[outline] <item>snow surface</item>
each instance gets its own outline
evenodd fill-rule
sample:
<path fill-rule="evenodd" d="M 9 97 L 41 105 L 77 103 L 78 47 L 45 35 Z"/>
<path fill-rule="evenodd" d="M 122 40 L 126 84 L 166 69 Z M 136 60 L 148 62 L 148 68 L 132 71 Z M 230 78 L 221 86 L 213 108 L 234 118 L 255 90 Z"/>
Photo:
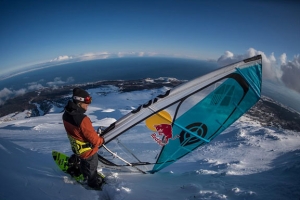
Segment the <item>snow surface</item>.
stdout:
<path fill-rule="evenodd" d="M 108 184 L 104 186 L 103 191 L 86 190 L 61 171 L 54 162 L 51 153 L 53 149 L 71 155 L 71 149 L 62 122 L 62 109 L 54 106 L 50 114 L 38 117 L 27 118 L 28 112 L 16 113 L 0 118 L 0 175 L 2 179 L 0 183 L 0 200 L 34 199 L 43 200 L 75 199 L 93 200 L 104 199 L 117 200 L 124 199 L 128 200 L 151 199 L 159 200 L 176 199 L 182 200 L 203 199 L 300 199 L 300 133 L 286 130 L 280 130 L 261 126 L 256 122 L 245 116 L 240 119 L 210 143 L 196 150 L 177 162 L 155 174 L 146 174 L 118 173 L 102 169 L 108 178 Z M 89 89 L 93 97 L 93 101 L 87 113 L 91 119 L 95 128 L 99 126 L 107 126 L 125 114 L 159 94 L 163 93 L 166 88 L 155 90 L 147 90 L 124 93 L 119 93 L 116 88 L 112 87 L 108 93 L 106 88 Z"/>

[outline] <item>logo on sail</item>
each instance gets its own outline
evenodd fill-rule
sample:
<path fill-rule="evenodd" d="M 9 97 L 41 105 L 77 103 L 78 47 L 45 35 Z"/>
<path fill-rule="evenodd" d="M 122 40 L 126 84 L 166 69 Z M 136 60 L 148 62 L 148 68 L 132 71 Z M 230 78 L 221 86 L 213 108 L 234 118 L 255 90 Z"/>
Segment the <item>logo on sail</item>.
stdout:
<path fill-rule="evenodd" d="M 206 136 L 207 132 L 208 129 L 206 125 L 200 122 L 195 122 L 185 127 L 186 129 L 187 130 L 194 133 L 199 136 L 203 138 Z M 200 142 L 201 140 L 188 132 L 184 130 L 182 130 L 180 134 L 180 142 L 181 146 L 187 146 L 196 143 Z"/>
<path fill-rule="evenodd" d="M 168 144 L 169 140 L 177 138 L 178 137 L 173 138 L 172 127 L 172 118 L 170 114 L 166 111 L 164 110 L 151 116 L 145 120 L 146 126 L 151 130 L 156 132 L 154 133 L 152 133 L 151 136 L 153 139 L 155 141 L 161 146 Z"/>

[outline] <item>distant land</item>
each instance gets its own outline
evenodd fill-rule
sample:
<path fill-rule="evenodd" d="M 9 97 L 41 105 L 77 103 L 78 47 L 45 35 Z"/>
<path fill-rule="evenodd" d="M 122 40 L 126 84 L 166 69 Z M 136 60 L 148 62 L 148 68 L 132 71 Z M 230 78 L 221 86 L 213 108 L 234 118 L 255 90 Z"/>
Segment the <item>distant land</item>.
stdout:
<path fill-rule="evenodd" d="M 120 92 L 125 92 L 136 91 L 146 89 L 155 89 L 160 88 L 164 86 L 172 88 L 184 82 L 173 78 L 160 78 L 156 79 L 148 79 L 130 80 L 100 81 L 91 83 L 81 84 L 77 84 L 65 86 L 61 86 L 60 88 L 44 88 L 40 90 L 36 91 L 29 92 L 23 95 L 7 100 L 4 105 L 0 105 L 0 118 L 9 114 L 22 112 L 26 110 L 31 110 L 32 114 L 31 115 L 32 117 L 36 116 L 40 116 L 39 110 L 36 105 L 38 104 L 40 109 L 46 114 L 50 111 L 53 104 L 63 109 L 67 102 L 70 98 L 66 96 L 71 95 L 73 88 L 78 87 L 85 89 L 85 90 L 110 85 L 118 87 Z"/>
<path fill-rule="evenodd" d="M 75 87 L 80 87 L 84 89 L 88 89 L 111 85 L 119 88 L 119 92 L 127 92 L 148 89 L 157 89 L 164 86 L 172 88 L 185 82 L 174 78 L 159 78 L 157 79 L 147 79 L 131 80 L 101 81 L 92 83 L 64 86 L 55 89 L 49 88 L 44 88 L 38 91 L 30 92 L 6 101 L 4 105 L 0 106 L 0 118 L 10 114 L 22 112 L 26 110 L 31 110 L 30 117 L 40 116 L 48 113 L 54 104 L 56 106 L 63 110 L 72 93 L 72 89 Z M 245 115 L 258 122 L 263 126 L 273 127 L 277 129 L 285 129 L 300 132 L 300 114 L 286 107 L 270 98 L 263 96 L 259 102 L 248 111 Z M 41 110 L 44 112 L 40 113 L 39 108 Z M 38 109 L 37 105 L 40 105 Z"/>

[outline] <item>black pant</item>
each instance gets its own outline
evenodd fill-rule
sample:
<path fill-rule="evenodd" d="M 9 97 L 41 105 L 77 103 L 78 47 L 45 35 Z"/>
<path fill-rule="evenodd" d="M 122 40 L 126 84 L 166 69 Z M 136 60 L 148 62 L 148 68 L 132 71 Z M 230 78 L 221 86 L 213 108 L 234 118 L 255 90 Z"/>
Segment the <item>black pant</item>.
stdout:
<path fill-rule="evenodd" d="M 87 178 L 88 182 L 88 185 L 91 187 L 96 187 L 99 185 L 97 169 L 98 163 L 98 157 L 96 152 L 94 155 L 86 159 L 81 159 L 81 165 L 80 163 L 81 171 L 82 173 L 85 178 Z"/>

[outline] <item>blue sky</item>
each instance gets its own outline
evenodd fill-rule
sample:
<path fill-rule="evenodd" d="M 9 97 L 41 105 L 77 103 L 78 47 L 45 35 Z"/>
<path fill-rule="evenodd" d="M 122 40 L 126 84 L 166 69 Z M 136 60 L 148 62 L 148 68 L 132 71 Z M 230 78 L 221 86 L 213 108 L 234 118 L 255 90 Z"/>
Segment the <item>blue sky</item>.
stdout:
<path fill-rule="evenodd" d="M 127 52 L 142 52 L 205 59 L 218 59 L 226 50 L 236 54 L 244 54 L 250 47 L 269 55 L 273 53 L 278 57 L 284 53 L 291 59 L 300 53 L 299 45 L 300 37 L 300 4 L 293 1 L 255 1 L 178 1 L 174 0 L 152 1 L 70 1 L 57 0 L 27 1 L 0 0 L 0 57 L 1 75 L 7 68 L 11 69 L 39 62 L 49 61 L 62 56 L 74 56 L 89 53 L 106 52 L 110 53 Z"/>

